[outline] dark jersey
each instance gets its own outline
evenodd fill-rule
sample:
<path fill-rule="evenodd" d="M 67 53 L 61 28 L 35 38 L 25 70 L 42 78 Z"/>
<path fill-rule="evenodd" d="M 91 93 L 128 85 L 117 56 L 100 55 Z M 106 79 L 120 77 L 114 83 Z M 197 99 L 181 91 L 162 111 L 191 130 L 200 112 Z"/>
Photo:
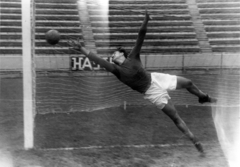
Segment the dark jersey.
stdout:
<path fill-rule="evenodd" d="M 93 57 L 97 57 L 98 61 L 95 60 L 96 63 L 99 64 L 107 70 L 112 73 L 122 82 L 133 89 L 141 93 L 145 93 L 151 83 L 151 77 L 150 73 L 145 70 L 142 65 L 140 58 L 134 57 L 129 57 L 120 65 L 112 64 L 97 56 L 94 53 L 90 52 L 89 57 L 91 57 L 91 60 L 93 60 Z"/>
<path fill-rule="evenodd" d="M 115 68 L 116 68 L 113 72 L 119 80 L 133 89 L 141 93 L 145 93 L 149 86 L 151 82 L 151 77 L 149 72 L 148 72 L 143 68 L 140 60 L 137 60 L 132 58 L 128 58 L 120 65 L 116 65 Z"/>
<path fill-rule="evenodd" d="M 138 36 L 136 43 L 134 47 L 128 56 L 125 60 L 121 65 L 113 64 L 110 63 L 94 54 L 94 53 L 90 52 L 88 56 L 91 60 L 105 68 L 108 71 L 114 74 L 119 80 L 133 89 L 141 93 L 145 93 L 150 85 L 151 83 L 151 77 L 150 73 L 145 70 L 142 65 L 140 58 L 140 52 L 145 36 L 147 29 L 147 22 L 149 22 L 145 19 L 139 31 Z"/>

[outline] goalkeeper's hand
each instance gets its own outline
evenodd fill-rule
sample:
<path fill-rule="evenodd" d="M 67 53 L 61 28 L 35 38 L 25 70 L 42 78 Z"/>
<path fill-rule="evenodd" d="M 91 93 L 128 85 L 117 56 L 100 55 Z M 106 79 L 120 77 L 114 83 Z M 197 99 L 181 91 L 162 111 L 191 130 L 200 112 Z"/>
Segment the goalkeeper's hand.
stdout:
<path fill-rule="evenodd" d="M 78 37 L 77 41 L 73 40 L 69 40 L 68 43 L 68 45 L 70 46 L 69 50 L 70 49 L 78 51 L 82 51 L 83 46 L 82 45 L 80 42 L 80 40 Z"/>
<path fill-rule="evenodd" d="M 77 41 L 72 40 L 68 41 L 68 43 L 70 47 L 69 49 L 71 49 L 79 52 L 79 51 L 86 56 L 88 56 L 90 52 L 90 51 L 85 48 L 85 46 L 84 48 L 80 42 L 80 40 L 78 37 Z"/>
<path fill-rule="evenodd" d="M 152 18 L 148 12 L 149 11 L 145 10 L 145 19 L 148 20 L 152 20 Z"/>

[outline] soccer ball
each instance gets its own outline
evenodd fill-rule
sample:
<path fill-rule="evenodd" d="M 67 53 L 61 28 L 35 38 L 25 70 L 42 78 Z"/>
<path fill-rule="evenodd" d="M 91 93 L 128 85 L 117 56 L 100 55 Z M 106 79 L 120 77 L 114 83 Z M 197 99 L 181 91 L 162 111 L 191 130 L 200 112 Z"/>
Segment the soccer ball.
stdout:
<path fill-rule="evenodd" d="M 54 45 L 58 43 L 60 39 L 60 33 L 56 30 L 52 29 L 52 30 L 47 31 L 45 36 L 46 38 L 46 40 L 49 44 Z"/>

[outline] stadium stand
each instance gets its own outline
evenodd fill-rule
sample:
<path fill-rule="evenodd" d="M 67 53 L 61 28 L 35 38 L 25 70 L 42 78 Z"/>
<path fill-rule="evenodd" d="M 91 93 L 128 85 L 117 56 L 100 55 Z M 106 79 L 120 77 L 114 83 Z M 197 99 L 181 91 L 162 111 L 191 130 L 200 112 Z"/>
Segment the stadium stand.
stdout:
<path fill-rule="evenodd" d="M 128 0 L 111 0 L 109 3 L 109 11 L 108 16 L 103 14 L 99 4 L 95 1 L 88 1 L 88 8 L 94 36 L 98 53 L 102 54 L 106 54 L 110 53 L 118 47 L 121 46 L 128 50 L 129 50 L 133 47 L 136 40 L 138 30 L 142 22 L 144 14 L 140 13 L 147 9 L 154 19 L 149 24 L 148 32 L 141 52 L 146 54 L 159 53 L 192 53 L 199 52 L 200 50 L 194 27 L 192 22 L 187 3 L 183 0 L 179 0 L 175 1 L 169 0 L 160 1 L 156 0 L 149 1 L 143 0 L 132 1 Z M 169 15 L 163 18 L 162 15 Z M 174 16 L 176 17 L 169 17 Z"/>
<path fill-rule="evenodd" d="M 80 25 L 78 8 L 75 0 L 36 0 L 35 3 L 35 48 L 36 48 L 35 52 L 37 55 L 68 54 L 76 54 L 76 52 L 69 51 L 66 42 L 70 39 L 74 39 L 78 38 L 82 39 L 82 34 Z M 3 54 L 10 55 L 17 55 L 21 56 L 22 52 L 22 48 L 21 19 L 21 0 L 1 0 L 1 29 L 0 52 L 2 56 Z M 45 37 L 45 33 L 51 29 L 55 29 L 59 31 L 61 35 L 61 40 L 58 45 L 52 46 L 46 43 Z"/>
<path fill-rule="evenodd" d="M 35 0 L 35 40 L 36 38 L 35 46 L 36 50 L 35 51 L 36 55 L 68 55 L 75 54 L 77 53 L 68 49 L 67 41 L 71 39 L 75 39 L 80 38 L 82 41 L 82 33 L 80 24 L 78 8 L 76 0 Z M 58 30 L 61 35 L 61 40 L 56 46 L 52 46 L 47 43 L 45 39 L 45 33 L 51 29 Z"/>
<path fill-rule="evenodd" d="M 197 0 L 197 3 L 201 18 L 204 25 L 207 36 L 213 52 L 239 52 L 240 50 L 240 39 L 239 41 L 240 33 L 240 20 L 239 22 L 240 14 L 240 4 L 239 0 Z"/>
<path fill-rule="evenodd" d="M 21 31 L 22 33 L 21 20 L 21 0 L 1 0 L 0 5 L 1 8 L 0 13 L 0 22 L 1 20 L 0 27 L 0 54 L 3 55 L 12 55 L 17 56 L 22 54 L 22 38 Z"/>
<path fill-rule="evenodd" d="M 205 52 L 210 53 L 214 52 L 218 54 L 237 54 L 240 49 L 240 29 L 239 14 L 240 2 L 237 0 L 166 0 L 162 1 L 154 0 L 149 1 L 145 0 L 110 0 L 107 9 L 108 13 L 104 12 L 97 0 L 35 0 L 35 4 L 34 8 L 35 14 L 35 27 L 32 28 L 35 32 L 35 52 L 38 57 L 49 57 L 59 55 L 67 57 L 61 61 L 65 65 L 69 55 L 76 55 L 77 53 L 69 50 L 66 42 L 70 39 L 75 39 L 79 37 L 87 47 L 101 55 L 109 56 L 117 47 L 121 46 L 125 47 L 128 51 L 133 47 L 136 39 L 138 30 L 143 20 L 143 10 L 148 9 L 154 19 L 149 24 L 148 32 L 142 50 L 142 55 L 152 55 L 165 54 L 184 55 L 201 54 Z M 3 58 L 5 55 L 17 58 L 14 64 L 20 64 L 22 55 L 21 12 L 21 0 L 0 0 L 1 7 L 0 42 L 0 53 L 2 57 L 1 61 L 7 62 L 7 58 Z M 61 35 L 60 43 L 54 46 L 47 43 L 45 39 L 45 33 L 51 29 L 55 29 L 59 31 Z M 225 60 L 223 55 L 222 61 Z M 1 69 L 6 68 L 2 66 Z M 52 62 L 56 61 L 51 59 Z"/>

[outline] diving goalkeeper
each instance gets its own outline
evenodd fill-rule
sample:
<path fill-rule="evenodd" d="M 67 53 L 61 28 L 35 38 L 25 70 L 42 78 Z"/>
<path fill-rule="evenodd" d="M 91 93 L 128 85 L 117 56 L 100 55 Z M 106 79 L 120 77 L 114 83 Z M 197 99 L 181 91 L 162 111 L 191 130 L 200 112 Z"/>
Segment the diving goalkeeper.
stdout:
<path fill-rule="evenodd" d="M 73 41 L 70 43 L 71 49 L 79 51 L 85 55 L 91 60 L 103 67 L 108 71 L 112 73 L 122 82 L 131 88 L 143 94 L 144 98 L 148 100 L 154 104 L 166 114 L 170 117 L 175 124 L 193 143 L 197 149 L 200 153 L 204 153 L 204 151 L 201 144 L 198 140 L 189 129 L 179 115 L 178 112 L 170 100 L 171 99 L 168 93 L 169 90 L 174 90 L 184 88 L 190 92 L 198 97 L 200 103 L 211 102 L 215 102 L 215 99 L 211 98 L 209 95 L 204 93 L 200 90 L 197 87 L 192 81 L 183 77 L 172 75 L 154 72 L 150 73 L 143 68 L 140 58 L 140 53 L 141 49 L 147 30 L 147 25 L 151 17 L 146 10 L 144 20 L 139 30 L 137 39 L 135 45 L 129 54 L 122 48 L 120 48 L 113 53 L 112 56 L 113 64 L 101 58 L 81 45 L 79 41 Z"/>

